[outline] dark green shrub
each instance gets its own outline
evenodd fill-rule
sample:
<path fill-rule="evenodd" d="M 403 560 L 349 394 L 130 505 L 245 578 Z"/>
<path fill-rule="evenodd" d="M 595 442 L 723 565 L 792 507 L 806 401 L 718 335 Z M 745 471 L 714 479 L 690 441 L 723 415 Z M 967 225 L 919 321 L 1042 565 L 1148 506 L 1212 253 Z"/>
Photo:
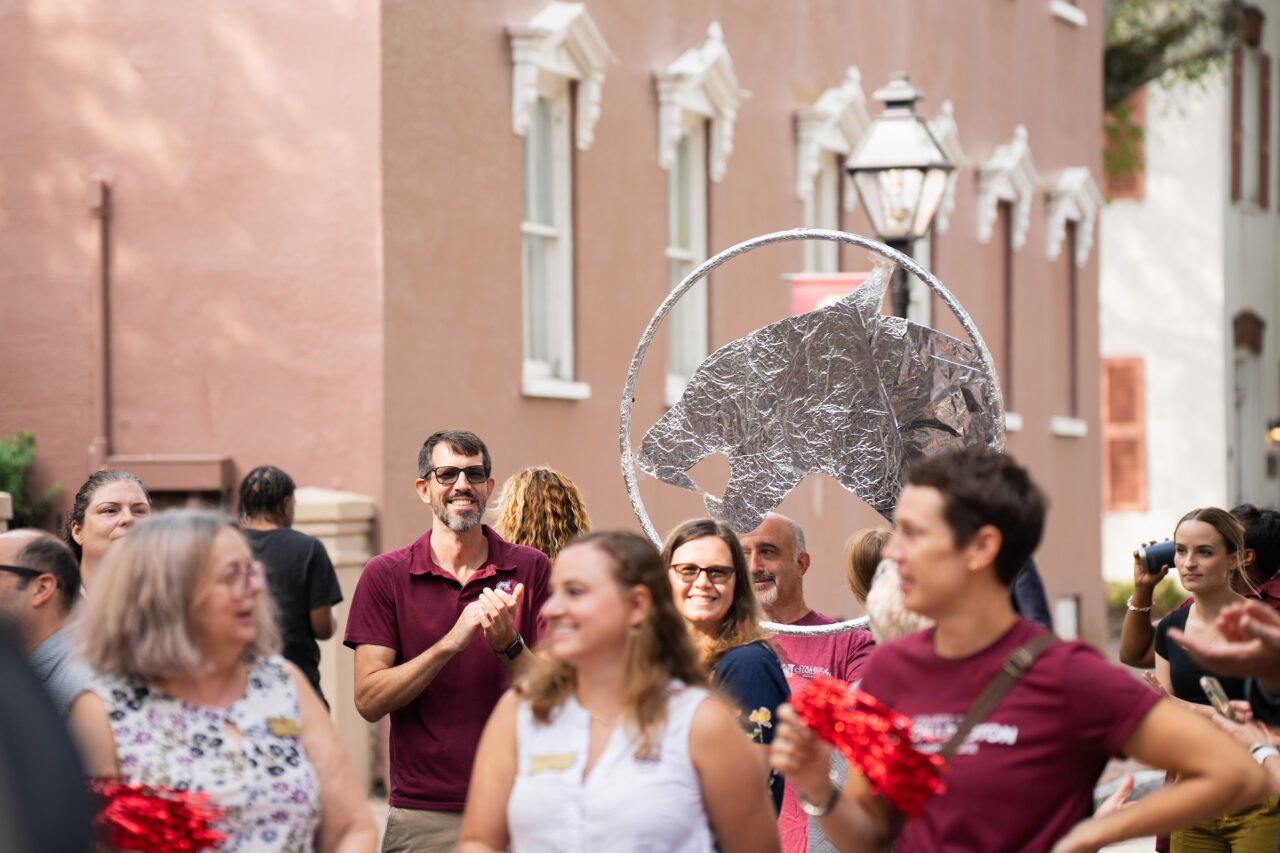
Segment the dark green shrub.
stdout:
<path fill-rule="evenodd" d="M 29 475 L 35 456 L 35 441 L 32 433 L 24 431 L 14 436 L 0 436 L 0 492 L 8 492 L 12 499 L 14 517 L 10 521 L 10 527 L 40 527 L 47 517 L 53 500 L 60 487 L 56 483 L 41 496 L 34 498 L 28 496 Z"/>

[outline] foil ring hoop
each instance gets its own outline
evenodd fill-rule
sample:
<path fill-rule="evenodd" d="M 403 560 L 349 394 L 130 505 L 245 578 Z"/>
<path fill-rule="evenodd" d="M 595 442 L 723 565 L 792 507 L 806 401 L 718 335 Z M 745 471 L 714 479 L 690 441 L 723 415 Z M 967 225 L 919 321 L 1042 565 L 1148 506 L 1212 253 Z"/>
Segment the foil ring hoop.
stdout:
<path fill-rule="evenodd" d="M 660 547 L 662 541 L 644 507 L 637 483 L 635 454 L 630 440 L 632 410 L 638 376 L 645 357 L 662 322 L 687 291 L 713 271 L 733 259 L 764 246 L 800 240 L 825 240 L 857 246 L 896 263 L 926 284 L 956 317 L 978 355 L 986 380 L 984 384 L 984 402 L 989 412 L 993 413 L 997 424 L 997 438 L 993 449 L 1002 450 L 1004 445 L 1004 409 L 998 375 L 987 347 L 971 318 L 949 290 L 931 273 L 909 256 L 876 240 L 845 232 L 826 229 L 797 228 L 758 236 L 725 249 L 695 268 L 661 303 L 642 334 L 627 373 L 620 409 L 619 442 L 622 473 L 631 505 L 646 535 Z M 868 621 L 866 617 L 827 625 L 795 626 L 763 621 L 762 626 L 775 633 L 792 636 L 821 636 L 865 628 Z"/>

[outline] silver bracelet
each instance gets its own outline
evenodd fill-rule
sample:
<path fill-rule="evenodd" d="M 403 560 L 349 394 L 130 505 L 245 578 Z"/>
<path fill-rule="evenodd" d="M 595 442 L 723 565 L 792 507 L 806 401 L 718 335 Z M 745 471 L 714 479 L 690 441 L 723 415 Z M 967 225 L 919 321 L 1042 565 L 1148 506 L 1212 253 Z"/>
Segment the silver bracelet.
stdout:
<path fill-rule="evenodd" d="M 836 776 L 833 774 L 829 776 L 830 791 L 826 804 L 821 806 L 811 803 L 796 787 L 797 802 L 805 813 L 811 816 L 820 817 L 829 813 L 840 797 L 842 786 Z"/>
<path fill-rule="evenodd" d="M 1267 757 L 1280 756 L 1280 750 L 1268 743 L 1257 743 L 1250 750 L 1250 754 L 1259 765 L 1263 764 Z"/>
<path fill-rule="evenodd" d="M 1133 604 L 1133 597 L 1131 594 L 1126 603 L 1129 611 L 1146 613 L 1152 611 L 1152 606 L 1150 605 L 1143 607 L 1138 607 Z"/>

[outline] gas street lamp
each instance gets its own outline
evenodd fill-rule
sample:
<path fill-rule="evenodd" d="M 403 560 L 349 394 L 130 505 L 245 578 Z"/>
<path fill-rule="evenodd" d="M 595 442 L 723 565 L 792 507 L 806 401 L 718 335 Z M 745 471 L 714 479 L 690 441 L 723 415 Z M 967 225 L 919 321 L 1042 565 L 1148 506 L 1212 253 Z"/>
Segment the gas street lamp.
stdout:
<path fill-rule="evenodd" d="M 885 105 L 861 139 L 846 165 L 878 239 L 905 254 L 910 254 L 913 241 L 928 232 L 944 192 L 949 174 L 955 167 L 937 142 L 924 119 L 916 114 L 914 104 L 925 96 L 911 85 L 905 72 L 895 72 L 886 86 L 875 92 L 874 97 Z M 909 297 L 905 270 L 898 266 L 889 284 L 894 315 L 906 317 Z"/>

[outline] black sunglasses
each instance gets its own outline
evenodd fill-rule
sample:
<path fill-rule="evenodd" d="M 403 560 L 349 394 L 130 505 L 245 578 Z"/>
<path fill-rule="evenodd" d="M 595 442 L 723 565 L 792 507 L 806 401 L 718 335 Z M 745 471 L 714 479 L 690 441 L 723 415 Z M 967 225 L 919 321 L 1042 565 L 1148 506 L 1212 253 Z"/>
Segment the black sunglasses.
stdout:
<path fill-rule="evenodd" d="M 442 466 L 431 469 L 428 474 L 433 474 L 441 485 L 450 485 L 456 482 L 460 474 L 464 474 L 468 483 L 475 484 L 481 484 L 489 478 L 489 471 L 482 465 L 474 465 L 461 468 L 450 466 Z"/>
<path fill-rule="evenodd" d="M 33 578 L 48 573 L 27 567 L 0 564 L 0 571 L 4 571 L 28 578 Z"/>

